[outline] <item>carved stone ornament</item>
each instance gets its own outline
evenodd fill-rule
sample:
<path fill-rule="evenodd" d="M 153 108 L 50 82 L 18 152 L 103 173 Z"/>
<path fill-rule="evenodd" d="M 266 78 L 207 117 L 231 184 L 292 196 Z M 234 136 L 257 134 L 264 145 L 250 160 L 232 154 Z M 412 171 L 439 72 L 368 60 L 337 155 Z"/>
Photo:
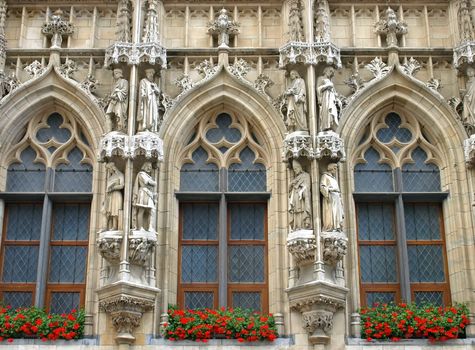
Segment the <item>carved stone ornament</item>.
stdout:
<path fill-rule="evenodd" d="M 64 76 L 70 79 L 74 79 L 72 78 L 72 74 L 78 70 L 77 64 L 71 59 L 67 58 L 69 59 L 66 59 L 65 63 L 60 66 L 59 68 L 59 72 Z"/>
<path fill-rule="evenodd" d="M 204 79 L 210 78 L 212 76 L 216 73 L 219 68 L 219 66 L 215 65 L 209 60 L 205 60 L 199 64 L 195 69 L 202 77 Z"/>
<path fill-rule="evenodd" d="M 187 91 L 193 88 L 193 82 L 190 77 L 186 74 L 183 75 L 175 80 L 174 82 L 176 86 L 180 89 L 180 93 L 186 92 Z"/>
<path fill-rule="evenodd" d="M 117 265 L 120 261 L 120 251 L 121 243 L 123 239 L 123 234 L 118 231 L 107 231 L 103 232 L 100 232 L 96 242 L 99 252 L 103 258 L 107 261 L 112 265 Z"/>
<path fill-rule="evenodd" d="M 157 242 L 157 236 L 156 232 L 152 232 L 141 230 L 134 230 L 129 238 L 129 262 L 136 265 L 145 266 L 148 259 L 152 254 L 155 246 Z"/>
<path fill-rule="evenodd" d="M 117 13 L 117 19 L 116 26 L 117 24 L 116 38 L 118 42 L 131 42 L 131 5 L 130 0 L 119 0 L 118 4 Z"/>
<path fill-rule="evenodd" d="M 289 17 L 289 36 L 290 42 L 305 42 L 305 37 L 303 28 L 302 17 L 302 6 L 300 0 L 294 0 L 290 2 Z"/>
<path fill-rule="evenodd" d="M 80 88 L 86 91 L 89 95 L 93 95 L 94 97 L 93 93 L 97 88 L 99 84 L 98 80 L 93 76 L 94 75 L 88 74 L 84 80 L 80 83 Z"/>
<path fill-rule="evenodd" d="M 4 72 L 0 71 L 0 99 L 1 99 L 12 92 L 13 91 L 20 86 L 21 83 L 17 78 L 14 72 L 12 72 L 10 76 L 6 76 Z"/>
<path fill-rule="evenodd" d="M 475 165 L 475 133 L 468 138 L 469 139 L 464 140 L 464 152 L 466 165 L 469 167 L 474 167 Z"/>
<path fill-rule="evenodd" d="M 289 42 L 279 49 L 279 67 L 282 68 L 290 64 L 302 63 L 307 64 L 315 65 L 322 62 L 328 65 L 332 65 L 339 68 L 341 67 L 340 49 L 336 45 L 331 42 L 323 42 L 306 43 L 304 42 Z"/>
<path fill-rule="evenodd" d="M 151 300 L 142 299 L 125 295 L 121 295 L 100 301 L 99 308 L 103 311 L 111 315 L 113 325 L 117 333 L 116 339 L 119 344 L 123 343 L 128 344 L 132 343 L 136 340 L 133 334 L 135 330 L 140 324 L 143 313 L 153 308 L 154 304 Z"/>
<path fill-rule="evenodd" d="M 235 35 L 239 33 L 239 24 L 234 21 L 235 20 L 230 19 L 227 10 L 223 7 L 219 12 L 218 17 L 214 21 L 209 23 L 208 32 L 212 35 L 218 35 L 218 43 L 219 47 L 225 48 L 229 47 L 229 41 L 230 35 Z"/>
<path fill-rule="evenodd" d="M 132 65 L 136 65 L 142 62 L 150 63 L 152 65 L 160 65 L 163 69 L 167 69 L 167 62 L 166 49 L 157 42 L 148 42 L 135 44 L 123 42 L 117 42 L 107 48 L 105 54 L 105 60 L 104 65 L 106 67 L 123 62 Z"/>
<path fill-rule="evenodd" d="M 234 64 L 228 67 L 229 72 L 234 75 L 240 79 L 244 79 L 251 69 L 251 67 L 249 63 L 244 60 L 244 59 L 240 58 L 234 62 Z"/>
<path fill-rule="evenodd" d="M 300 230 L 289 233 L 287 240 L 287 246 L 289 251 L 293 257 L 297 265 L 300 266 L 311 263 L 315 261 L 316 252 L 316 248 L 317 248 L 315 235 L 313 230 Z"/>
<path fill-rule="evenodd" d="M 142 156 L 149 160 L 156 161 L 163 161 L 163 141 L 159 138 L 157 134 L 147 131 L 139 133 L 133 136 L 129 136 L 119 132 L 114 131 L 107 134 L 101 139 L 101 143 L 99 151 L 99 160 L 103 161 L 112 157 L 113 156 L 118 156 L 124 158 L 136 158 L 134 157 Z"/>
<path fill-rule="evenodd" d="M 430 78 L 430 79 L 426 84 L 427 87 L 435 91 L 440 92 L 438 91 L 442 88 L 441 81 L 440 79 L 432 78 Z"/>
<path fill-rule="evenodd" d="M 61 48 L 62 38 L 64 36 L 68 36 L 73 34 L 74 30 L 72 24 L 68 21 L 62 20 L 62 14 L 63 14 L 62 10 L 58 9 L 54 13 L 51 17 L 49 22 L 45 23 L 42 28 L 42 33 L 47 36 L 51 36 L 51 48 Z"/>
<path fill-rule="evenodd" d="M 469 41 L 460 44 L 454 48 L 453 63 L 455 68 L 460 70 L 466 64 L 471 64 L 475 62 L 475 41 Z"/>
<path fill-rule="evenodd" d="M 344 147 L 344 143 L 337 133 L 332 130 L 319 132 L 315 138 L 314 158 L 318 159 L 329 158 L 335 161 L 344 161 L 346 156 Z"/>
<path fill-rule="evenodd" d="M 159 0 L 148 0 L 148 5 L 145 25 L 143 38 L 143 42 L 154 43 L 160 43 L 159 32 L 158 14 Z"/>
<path fill-rule="evenodd" d="M 315 40 L 318 42 L 330 42 L 330 27 L 328 15 L 326 8 L 327 8 L 327 0 L 318 0 L 315 5 Z"/>
<path fill-rule="evenodd" d="M 313 149 L 311 136 L 306 132 L 294 132 L 287 135 L 283 142 L 284 146 L 284 150 L 282 155 L 284 160 L 287 161 L 293 158 L 305 157 L 311 159 L 313 158 L 314 151 Z"/>
<path fill-rule="evenodd" d="M 25 67 L 24 70 L 27 73 L 33 78 L 35 78 L 39 76 L 45 71 L 45 68 L 37 59 L 30 64 Z"/>
<path fill-rule="evenodd" d="M 402 35 L 407 33 L 407 23 L 403 21 L 399 21 L 394 10 L 388 7 L 386 11 L 386 17 L 382 19 L 375 24 L 375 32 L 378 34 L 386 37 L 386 42 L 388 47 L 393 47 L 398 46 L 398 37 Z"/>
<path fill-rule="evenodd" d="M 459 32 L 460 42 L 467 42 L 475 40 L 475 33 L 473 25 L 473 20 L 470 12 L 471 8 L 471 0 L 461 0 L 459 4 L 458 13 L 458 18 Z"/>
<path fill-rule="evenodd" d="M 268 94 L 267 91 L 267 89 L 274 85 L 274 83 L 270 78 L 270 77 L 264 74 L 260 74 L 256 79 L 254 83 L 254 88 L 263 94 Z"/>
<path fill-rule="evenodd" d="M 360 77 L 358 73 L 354 73 L 347 79 L 344 82 L 347 86 L 351 88 L 353 94 L 356 94 L 364 88 L 364 82 Z"/>
<path fill-rule="evenodd" d="M 325 232 L 321 234 L 322 246 L 322 253 L 323 261 L 329 265 L 333 266 L 343 259 L 347 252 L 348 240 L 346 236 L 343 232 Z"/>
<path fill-rule="evenodd" d="M 411 56 L 407 63 L 406 63 L 401 66 L 403 72 L 408 75 L 413 76 L 415 76 L 417 73 L 422 67 L 418 61 L 412 57 Z"/>
<path fill-rule="evenodd" d="M 324 344 L 329 342 L 331 333 L 333 326 L 333 312 L 329 311 L 321 310 L 310 310 L 312 311 L 302 312 L 302 320 L 303 326 L 309 334 L 309 340 L 311 344 Z"/>
<path fill-rule="evenodd" d="M 380 57 L 377 57 L 374 59 L 368 64 L 364 67 L 367 69 L 372 73 L 375 79 L 380 79 L 382 78 L 390 72 L 391 68 L 386 65 L 385 61 L 384 63 Z"/>

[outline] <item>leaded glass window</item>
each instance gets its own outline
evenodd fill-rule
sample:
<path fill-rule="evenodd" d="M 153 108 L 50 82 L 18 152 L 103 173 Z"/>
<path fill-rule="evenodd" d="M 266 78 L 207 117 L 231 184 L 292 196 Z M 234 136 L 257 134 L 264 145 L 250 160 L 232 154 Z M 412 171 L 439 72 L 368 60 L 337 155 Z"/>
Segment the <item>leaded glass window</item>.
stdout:
<path fill-rule="evenodd" d="M 251 127 L 245 119 L 226 113 L 223 113 L 202 119 L 183 153 L 184 159 L 180 174 L 180 189 L 176 196 L 180 199 L 179 244 L 179 284 L 178 301 L 181 306 L 188 308 L 230 306 L 263 311 L 267 311 L 267 205 L 265 156 L 258 135 L 251 133 Z"/>
<path fill-rule="evenodd" d="M 11 161 L 7 171 L 6 193 L 0 193 L 0 197 L 5 195 L 4 230 L 2 239 L 0 269 L 0 300 L 15 307 L 35 305 L 46 308 L 53 312 L 66 312 L 84 305 L 88 248 L 90 205 L 92 186 L 92 157 L 85 135 L 76 121 L 55 113 L 31 119 L 23 138 L 10 152 Z M 21 201 L 11 202 L 12 193 L 23 192 Z"/>
<path fill-rule="evenodd" d="M 360 275 L 361 301 L 363 305 L 370 305 L 376 302 L 385 302 L 401 300 L 441 304 L 450 302 L 449 286 L 446 268 L 446 257 L 441 202 L 447 196 L 441 189 L 440 171 L 437 162 L 437 151 L 421 131 L 421 127 L 414 117 L 390 113 L 384 116 L 372 120 L 356 151 L 356 163 L 354 169 L 355 196 L 357 215 L 358 244 Z"/>

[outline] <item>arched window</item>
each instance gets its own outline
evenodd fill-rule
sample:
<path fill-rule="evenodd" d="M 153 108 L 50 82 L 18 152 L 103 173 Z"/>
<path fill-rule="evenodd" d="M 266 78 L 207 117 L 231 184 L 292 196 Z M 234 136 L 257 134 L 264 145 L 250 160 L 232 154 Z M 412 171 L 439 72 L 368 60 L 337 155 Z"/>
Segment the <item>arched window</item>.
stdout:
<path fill-rule="evenodd" d="M 450 302 L 450 293 L 447 269 L 443 217 L 441 204 L 448 194 L 441 191 L 441 182 L 437 152 L 423 133 L 420 124 L 412 117 L 390 113 L 373 119 L 356 150 L 356 164 L 354 168 L 355 202 L 356 206 L 361 298 L 362 305 L 370 305 L 376 302 L 384 302 L 405 300 L 420 303 L 428 302 L 442 305 Z"/>
<path fill-rule="evenodd" d="M 183 153 L 184 163 L 181 168 L 180 177 L 180 189 L 177 195 L 180 201 L 179 232 L 178 302 L 182 307 L 191 308 L 229 306 L 268 311 L 267 242 L 267 200 L 269 195 L 266 191 L 266 169 L 264 163 L 264 151 L 246 119 L 225 113 L 202 119 Z"/>
<path fill-rule="evenodd" d="M 84 305 L 89 227 L 90 205 L 92 194 L 92 159 L 88 144 L 79 125 L 73 120 L 56 113 L 31 120 L 22 139 L 10 152 L 6 183 L 6 191 L 0 194 L 5 201 L 4 226 L 2 237 L 0 272 L 0 297 L 5 304 L 15 307 L 35 305 L 46 308 L 52 312 L 62 313 Z"/>

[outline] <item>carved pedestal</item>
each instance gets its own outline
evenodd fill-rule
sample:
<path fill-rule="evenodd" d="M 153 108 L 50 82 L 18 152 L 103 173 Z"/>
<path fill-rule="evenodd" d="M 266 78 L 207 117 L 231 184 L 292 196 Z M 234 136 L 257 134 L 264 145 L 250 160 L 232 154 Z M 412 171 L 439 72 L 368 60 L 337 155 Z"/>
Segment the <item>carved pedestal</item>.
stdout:
<path fill-rule="evenodd" d="M 462 69 L 463 65 L 467 64 L 471 64 L 474 62 L 475 54 L 475 41 L 465 41 L 458 46 L 454 48 L 453 66 L 457 69 Z"/>
<path fill-rule="evenodd" d="M 333 161 L 345 161 L 345 156 L 344 143 L 337 133 L 330 130 L 326 131 L 319 132 L 315 138 L 315 146 L 314 157 L 317 159 L 329 158 Z"/>
<path fill-rule="evenodd" d="M 469 139 L 464 140 L 464 149 L 465 161 L 467 166 L 471 167 L 475 165 L 475 134 L 471 135 Z"/>
<path fill-rule="evenodd" d="M 304 327 L 308 333 L 310 344 L 325 344 L 329 342 L 331 335 L 333 323 L 333 317 L 336 312 L 344 307 L 346 295 L 348 291 L 346 288 L 321 281 L 314 281 L 308 283 L 287 289 L 286 291 L 288 295 L 291 310 L 300 312 L 302 315 L 302 322 Z"/>
<path fill-rule="evenodd" d="M 333 231 L 331 232 L 324 232 L 320 235 L 322 243 L 322 253 L 323 261 L 327 264 L 331 266 L 335 266 L 343 259 L 346 254 L 347 250 L 348 239 L 345 233 L 338 231 Z"/>
<path fill-rule="evenodd" d="M 112 265 L 120 263 L 120 251 L 121 243 L 123 239 L 123 232 L 119 231 L 105 231 L 99 233 L 96 243 L 99 251 L 102 257 Z"/>
<path fill-rule="evenodd" d="M 315 262 L 316 248 L 316 239 L 313 230 L 299 230 L 289 233 L 287 240 L 287 246 L 290 252 L 294 259 L 295 263 L 299 266 Z"/>
<path fill-rule="evenodd" d="M 118 344 L 132 344 L 135 340 L 134 333 L 137 327 L 139 327 L 142 317 L 145 312 L 153 310 L 157 296 L 160 290 L 156 288 L 140 286 L 133 284 L 121 281 L 102 288 L 97 291 L 99 298 L 99 307 L 101 311 L 105 312 L 111 316 L 114 327 L 117 333 L 115 338 Z M 145 332 L 151 332 L 151 329 L 146 329 Z"/>
<path fill-rule="evenodd" d="M 107 158 L 111 158 L 113 156 L 118 156 L 124 158 L 129 157 L 129 139 L 127 135 L 121 132 L 113 131 L 108 133 L 102 137 L 100 146 L 99 155 L 99 160 L 103 160 Z"/>
<path fill-rule="evenodd" d="M 284 144 L 284 150 L 282 156 L 285 161 L 289 160 L 293 158 L 295 159 L 301 157 L 313 158 L 313 150 L 312 141 L 310 135 L 306 132 L 301 131 L 297 131 L 290 134 L 286 136 L 283 142 Z"/>
<path fill-rule="evenodd" d="M 337 67 L 341 67 L 340 50 L 336 45 L 328 41 L 319 41 L 312 43 L 291 41 L 279 49 L 279 66 L 282 68 L 289 64 L 303 63 L 306 64 L 317 64 L 320 62 Z"/>

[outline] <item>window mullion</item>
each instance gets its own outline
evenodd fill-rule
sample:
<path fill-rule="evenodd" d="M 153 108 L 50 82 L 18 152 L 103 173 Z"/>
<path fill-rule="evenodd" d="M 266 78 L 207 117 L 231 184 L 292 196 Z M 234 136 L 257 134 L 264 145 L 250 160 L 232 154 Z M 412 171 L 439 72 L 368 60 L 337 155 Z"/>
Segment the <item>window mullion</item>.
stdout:
<path fill-rule="evenodd" d="M 220 169 L 220 188 L 221 194 L 219 210 L 219 227 L 218 236 L 219 244 L 218 282 L 219 287 L 218 292 L 219 307 L 227 307 L 227 258 L 228 254 L 227 239 L 227 205 L 225 196 L 225 192 L 227 187 L 227 173 L 226 169 Z"/>
<path fill-rule="evenodd" d="M 52 210 L 52 202 L 48 195 L 45 195 L 43 205 L 42 220 L 40 238 L 40 242 L 38 256 L 38 262 L 36 290 L 35 297 L 35 305 L 39 307 L 44 307 L 45 296 L 46 290 L 48 266 L 49 246 L 51 224 Z"/>
<path fill-rule="evenodd" d="M 398 254 L 399 266 L 399 274 L 401 290 L 401 298 L 407 302 L 411 302 L 411 295 L 409 275 L 409 269 L 407 245 L 406 231 L 404 217 L 404 205 L 402 195 L 402 190 L 403 186 L 402 179 L 402 173 L 400 168 L 396 168 L 394 171 L 395 189 L 398 195 L 395 201 L 396 215 L 396 233 Z"/>

